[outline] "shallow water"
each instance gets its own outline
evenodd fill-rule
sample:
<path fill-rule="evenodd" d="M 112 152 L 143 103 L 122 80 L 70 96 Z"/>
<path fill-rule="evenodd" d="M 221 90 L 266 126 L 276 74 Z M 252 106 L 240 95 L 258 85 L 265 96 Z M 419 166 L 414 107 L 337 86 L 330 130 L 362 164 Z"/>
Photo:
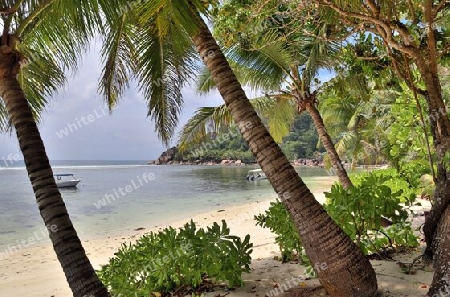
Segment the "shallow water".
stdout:
<path fill-rule="evenodd" d="M 61 193 L 76 229 L 82 239 L 119 234 L 144 226 L 160 225 L 175 220 L 187 218 L 193 215 L 233 205 L 237 205 L 276 196 L 269 182 L 265 180 L 254 182 L 247 182 L 244 177 L 251 166 L 158 166 L 142 165 L 144 161 L 61 161 L 52 163 L 55 173 L 72 173 L 82 180 L 76 189 L 61 189 Z M 26 171 L 19 163 L 15 166 L 0 167 L 0 246 L 6 246 L 31 236 L 36 232 L 42 232 L 43 225 Z M 302 168 L 298 170 L 305 182 L 314 192 L 323 184 L 324 177 L 329 176 L 325 170 L 318 168 Z"/>

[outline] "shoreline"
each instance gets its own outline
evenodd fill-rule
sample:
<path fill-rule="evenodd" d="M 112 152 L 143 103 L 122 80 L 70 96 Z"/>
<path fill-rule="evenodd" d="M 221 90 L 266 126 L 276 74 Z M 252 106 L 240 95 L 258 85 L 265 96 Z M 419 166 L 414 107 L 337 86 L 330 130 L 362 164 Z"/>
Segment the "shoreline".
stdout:
<path fill-rule="evenodd" d="M 272 197 L 263 197 L 255 201 L 247 202 L 240 205 L 233 205 L 223 207 L 219 206 L 214 210 L 178 219 L 170 219 L 155 226 L 150 226 L 143 223 L 141 227 L 137 228 L 132 232 L 87 239 L 80 238 L 87 255 L 95 270 L 99 269 L 101 265 L 107 264 L 110 259 L 123 243 L 131 243 L 143 235 L 152 231 L 156 232 L 170 226 L 177 229 L 181 227 L 192 219 L 200 229 L 210 225 L 214 222 L 220 222 L 225 219 L 228 226 L 231 230 L 231 234 L 243 237 L 247 234 L 251 235 L 250 241 L 256 245 L 252 254 L 252 259 L 263 258 L 277 253 L 278 248 L 274 240 L 275 236 L 269 230 L 256 226 L 253 216 L 264 212 L 277 197 L 275 192 Z M 48 237 L 33 246 L 25 248 L 0 260 L 0 296 L 17 297 L 25 295 L 29 297 L 60 297 L 71 296 L 71 292 Z M 313 194 L 321 200 L 325 199 L 322 191 L 317 191 Z M 327 190 L 329 185 L 323 185 L 321 190 Z"/>
<path fill-rule="evenodd" d="M 59 263 L 54 252 L 50 241 L 48 237 L 34 246 L 25 248 L 5 258 L 0 260 L 0 295 L 12 297 L 26 296 L 33 297 L 58 297 L 71 296 L 71 292 Z M 255 225 L 253 215 L 263 212 L 269 207 L 270 202 L 275 200 L 276 194 L 274 197 L 270 197 L 237 206 L 220 207 L 216 210 L 194 215 L 189 218 L 172 220 L 160 224 L 156 227 L 152 226 L 143 226 L 128 234 L 117 235 L 85 240 L 81 239 L 86 253 L 95 269 L 99 269 L 101 265 L 107 264 L 110 259 L 123 243 L 127 244 L 134 241 L 143 235 L 152 231 L 156 232 L 170 226 L 177 229 L 181 227 L 192 219 L 196 224 L 198 228 L 209 226 L 214 222 L 219 222 L 225 218 L 232 234 L 243 237 L 247 234 L 252 234 L 256 231 L 273 242 L 274 236 L 267 230 Z M 242 225 L 246 225 L 254 225 L 253 231 L 246 227 L 242 229 Z M 253 252 L 252 258 L 259 256 Z"/>
<path fill-rule="evenodd" d="M 268 209 L 270 202 L 275 201 L 276 194 L 271 197 L 263 197 L 259 200 L 236 205 L 223 207 L 219 206 L 215 210 L 206 212 L 196 215 L 163 222 L 156 227 L 142 224 L 143 229 L 138 228 L 134 231 L 127 234 L 82 240 L 86 253 L 95 269 L 99 269 L 101 265 L 107 264 L 109 260 L 123 243 L 133 242 L 145 233 L 158 231 L 166 227 L 171 226 L 177 229 L 192 219 L 196 224 L 198 228 L 209 226 L 214 222 L 219 222 L 224 218 L 233 235 L 243 237 L 250 233 L 250 241 L 254 244 L 252 256 L 251 273 L 242 275 L 246 286 L 227 292 L 218 291 L 207 293 L 205 297 L 227 294 L 234 297 L 249 297 L 278 295 L 273 289 L 292 279 L 301 280 L 300 286 L 312 286 L 320 284 L 317 279 L 309 280 L 303 280 L 305 273 L 303 266 L 293 263 L 282 264 L 273 258 L 279 257 L 279 249 L 274 240 L 275 236 L 269 230 L 256 226 L 253 216 L 263 212 Z M 30 247 L 0 261 L 0 295 L 11 297 L 27 296 L 32 297 L 64 297 L 72 295 L 62 270 L 51 245 L 50 240 L 46 239 L 41 246 Z M 372 264 L 377 273 L 379 288 L 384 292 L 382 296 L 424 296 L 432 279 L 432 272 L 426 272 L 418 270 L 416 275 L 405 275 L 397 265 L 395 261 L 377 261 L 373 260 Z M 323 192 L 329 190 L 329 184 L 323 183 L 320 190 L 316 189 L 312 192 L 318 201 L 323 203 L 325 197 Z M 401 254 L 395 260 L 407 262 L 412 262 L 414 254 Z M 307 296 L 325 296 L 322 291 Z"/>

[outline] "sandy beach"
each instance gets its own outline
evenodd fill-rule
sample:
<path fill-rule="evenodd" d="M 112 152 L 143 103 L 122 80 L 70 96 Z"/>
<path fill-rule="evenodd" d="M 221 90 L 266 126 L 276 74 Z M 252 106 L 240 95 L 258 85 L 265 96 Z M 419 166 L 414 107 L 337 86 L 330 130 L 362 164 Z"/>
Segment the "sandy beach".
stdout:
<path fill-rule="evenodd" d="M 226 220 L 233 234 L 243 237 L 247 234 L 251 234 L 251 241 L 254 245 L 252 257 L 251 273 L 243 275 L 245 286 L 229 292 L 221 292 L 222 297 L 225 294 L 238 297 L 258 297 L 278 295 L 282 291 L 272 291 L 277 287 L 289 289 L 292 279 L 299 280 L 296 285 L 301 287 L 318 284 L 318 280 L 311 280 L 303 281 L 304 271 L 303 267 L 297 264 L 283 264 L 273 258 L 279 255 L 278 247 L 274 242 L 274 236 L 269 230 L 256 226 L 253 216 L 263 212 L 269 207 L 270 202 L 276 199 L 275 194 L 271 197 L 239 206 L 223 208 L 192 217 L 195 222 L 202 227 L 210 225 L 216 221 Z M 21 250 L 0 261 L 0 297 L 67 297 L 72 295 L 56 257 L 48 239 L 40 245 Z M 415 275 L 404 275 L 395 261 L 410 262 L 421 251 L 417 251 L 412 254 L 396 255 L 394 261 L 372 261 L 373 266 L 377 273 L 379 288 L 383 296 L 425 296 L 432 279 L 432 271 L 417 270 Z M 83 244 L 88 256 L 96 269 L 106 263 L 123 242 L 132 242 L 140 236 L 150 231 L 158 230 L 170 225 L 176 227 L 180 227 L 190 219 L 184 219 L 157 226 L 142 226 L 143 230 L 136 231 L 131 234 L 115 237 L 100 238 L 93 240 L 84 240 Z M 327 296 L 321 289 L 308 293 L 308 296 Z M 325 195 L 321 192 L 314 192 L 315 196 L 322 203 Z M 213 292 L 210 296 L 217 296 L 218 292 Z"/>

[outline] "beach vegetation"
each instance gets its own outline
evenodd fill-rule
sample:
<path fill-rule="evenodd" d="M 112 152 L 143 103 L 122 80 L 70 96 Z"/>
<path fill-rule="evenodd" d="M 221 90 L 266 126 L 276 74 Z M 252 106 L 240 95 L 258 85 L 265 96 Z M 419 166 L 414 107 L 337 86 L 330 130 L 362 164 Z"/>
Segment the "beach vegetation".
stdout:
<path fill-rule="evenodd" d="M 113 296 L 129 297 L 140 296 L 150 296 L 152 292 L 158 292 L 164 295 L 169 294 L 179 295 L 194 294 L 198 295 L 205 291 L 211 290 L 213 286 L 222 285 L 229 287 L 243 286 L 242 273 L 250 271 L 252 245 L 249 234 L 242 238 L 231 234 L 226 222 L 222 221 L 221 226 L 217 223 L 205 228 L 198 228 L 194 222 L 190 221 L 178 230 L 172 227 L 168 227 L 158 232 L 151 232 L 138 239 L 135 243 L 123 244 L 111 260 L 98 271 L 101 279 L 108 288 Z"/>
<path fill-rule="evenodd" d="M 360 247 L 364 254 L 382 253 L 385 249 L 401 250 L 414 248 L 418 246 L 418 238 L 415 234 L 408 219 L 408 207 L 415 204 L 416 195 L 413 193 L 409 196 L 402 198 L 403 189 L 391 188 L 392 185 L 396 186 L 395 181 L 393 184 L 389 174 L 384 175 L 377 173 L 365 173 L 358 177 L 354 187 L 350 189 L 345 189 L 339 184 L 334 184 L 329 192 L 324 192 L 327 200 L 324 206 L 327 211 L 330 215 L 338 224 Z M 386 226 L 380 218 L 384 218 L 392 221 Z"/>
<path fill-rule="evenodd" d="M 346 233 L 360 248 L 365 255 L 382 254 L 387 250 L 407 250 L 418 246 L 418 238 L 408 220 L 408 207 L 416 204 L 415 199 L 416 195 L 412 193 L 408 196 L 404 196 L 401 188 L 396 187 L 403 181 L 399 178 L 392 180 L 392 170 L 378 170 L 371 173 L 364 173 L 352 176 L 355 186 L 347 190 L 338 183 L 334 184 L 329 192 L 325 193 L 327 200 L 324 206 L 327 212 Z M 303 263 L 309 264 L 302 256 L 303 248 L 297 231 L 289 214 L 283 205 L 278 200 L 271 203 L 269 209 L 265 213 L 255 216 L 256 224 L 264 228 L 268 228 L 277 235 L 275 239 L 279 246 L 283 261 L 288 261 L 299 258 Z M 393 222 L 391 226 L 383 226 L 380 217 L 386 218 Z"/>
<path fill-rule="evenodd" d="M 265 228 L 267 228 L 276 235 L 275 240 L 279 247 L 281 254 L 282 263 L 291 261 L 299 258 L 303 251 L 303 247 L 296 228 L 286 209 L 280 201 L 276 200 L 275 202 L 271 202 L 269 209 L 264 212 L 266 213 L 253 216 L 257 223 L 255 224 Z"/>

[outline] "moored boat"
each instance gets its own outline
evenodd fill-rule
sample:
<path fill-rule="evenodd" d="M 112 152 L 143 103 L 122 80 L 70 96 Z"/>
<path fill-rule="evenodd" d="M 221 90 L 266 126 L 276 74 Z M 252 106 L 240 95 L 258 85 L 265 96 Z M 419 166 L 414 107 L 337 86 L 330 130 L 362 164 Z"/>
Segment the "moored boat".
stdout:
<path fill-rule="evenodd" d="M 80 181 L 80 179 L 76 178 L 75 178 L 73 174 L 54 174 L 54 177 L 58 188 L 74 187 L 78 186 L 77 185 Z"/>
<path fill-rule="evenodd" d="M 254 181 L 258 180 L 267 179 L 267 178 L 264 172 L 260 169 L 252 169 L 254 170 L 249 170 L 247 174 L 246 179 L 248 181 Z"/>

